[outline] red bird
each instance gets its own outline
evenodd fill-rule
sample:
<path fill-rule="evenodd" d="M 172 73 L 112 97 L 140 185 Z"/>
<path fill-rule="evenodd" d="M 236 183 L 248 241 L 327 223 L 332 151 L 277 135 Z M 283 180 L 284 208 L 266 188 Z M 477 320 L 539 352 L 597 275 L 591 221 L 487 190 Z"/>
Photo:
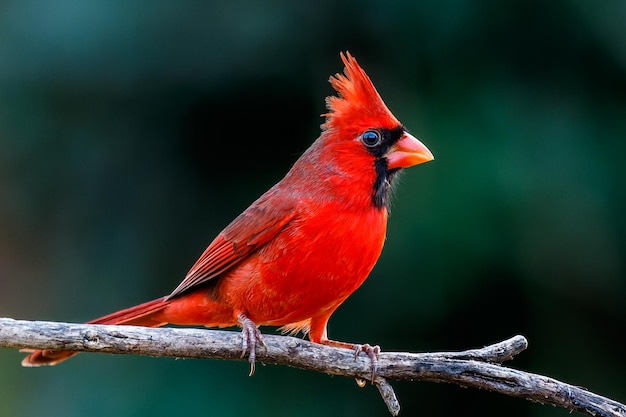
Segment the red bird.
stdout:
<path fill-rule="evenodd" d="M 327 111 L 320 136 L 296 162 L 284 178 L 253 203 L 215 238 L 173 292 L 167 296 L 110 314 L 88 323 L 158 327 L 169 323 L 213 327 L 242 326 L 242 356 L 248 351 L 253 374 L 257 343 L 264 345 L 258 325 L 280 326 L 288 332 L 304 331 L 312 342 L 366 352 L 372 360 L 374 368 L 378 347 L 329 340 L 326 326 L 331 315 L 365 280 L 379 257 L 385 240 L 390 187 L 400 169 L 433 160 L 431 152 L 405 129 L 385 105 L 368 76 L 349 53 L 341 53 L 345 75 L 337 74 L 328 80 L 339 95 L 326 98 Z M 34 350 L 22 362 L 23 366 L 55 365 L 78 352 Z"/>

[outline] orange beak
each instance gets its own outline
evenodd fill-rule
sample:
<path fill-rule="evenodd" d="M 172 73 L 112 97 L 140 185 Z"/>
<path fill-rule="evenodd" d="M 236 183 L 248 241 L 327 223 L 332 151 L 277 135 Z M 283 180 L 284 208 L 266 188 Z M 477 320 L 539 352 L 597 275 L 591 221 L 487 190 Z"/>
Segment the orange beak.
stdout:
<path fill-rule="evenodd" d="M 413 136 L 406 132 L 390 149 L 386 156 L 389 169 L 406 168 L 433 160 L 434 156 L 426 146 Z"/>

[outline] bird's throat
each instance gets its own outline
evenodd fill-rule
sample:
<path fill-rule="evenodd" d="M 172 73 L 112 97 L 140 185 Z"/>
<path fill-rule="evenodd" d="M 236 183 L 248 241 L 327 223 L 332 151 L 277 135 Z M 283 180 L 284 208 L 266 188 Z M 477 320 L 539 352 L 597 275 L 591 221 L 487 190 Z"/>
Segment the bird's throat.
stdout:
<path fill-rule="evenodd" d="M 377 209 L 381 209 L 385 208 L 389 210 L 390 191 L 392 187 L 393 179 L 400 170 L 398 169 L 389 170 L 387 164 L 386 158 L 380 157 L 375 160 L 375 167 L 376 177 L 372 193 L 372 202 Z"/>

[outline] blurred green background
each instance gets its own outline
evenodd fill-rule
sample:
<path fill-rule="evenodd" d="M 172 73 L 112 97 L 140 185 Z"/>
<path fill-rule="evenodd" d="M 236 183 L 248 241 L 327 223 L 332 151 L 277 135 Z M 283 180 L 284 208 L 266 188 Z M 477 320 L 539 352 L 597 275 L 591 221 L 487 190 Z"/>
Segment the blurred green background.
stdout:
<path fill-rule="evenodd" d="M 474 348 L 520 333 L 529 338 L 531 347 L 510 365 L 552 376 L 624 402 L 626 398 L 625 326 L 626 174 L 626 2 L 619 0 L 592 1 L 341 1 L 303 2 L 238 0 L 229 2 L 175 1 L 3 1 L 0 5 L 0 316 L 80 322 L 171 292 L 216 233 L 286 172 L 298 155 L 318 136 L 325 96 L 332 93 L 327 77 L 342 70 L 338 52 L 349 49 L 368 72 L 391 110 L 435 153 L 436 161 L 407 171 L 397 189 L 385 251 L 369 280 L 330 319 L 331 338 L 380 344 L 383 350 L 429 351 Z M 252 379 L 246 363 L 85 354 L 54 368 L 24 369 L 18 365 L 23 354 L 6 349 L 0 351 L 0 416 L 387 416 L 387 411 L 375 388 L 358 389 L 354 381 L 275 366 L 260 366 Z M 479 391 L 431 383 L 395 383 L 403 415 L 568 416 L 568 411 Z"/>

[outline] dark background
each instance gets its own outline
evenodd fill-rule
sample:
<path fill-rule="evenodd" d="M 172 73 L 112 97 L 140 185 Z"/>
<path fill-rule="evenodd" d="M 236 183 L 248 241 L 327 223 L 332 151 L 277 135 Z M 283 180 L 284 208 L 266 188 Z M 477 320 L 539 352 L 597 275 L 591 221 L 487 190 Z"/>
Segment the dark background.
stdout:
<path fill-rule="evenodd" d="M 82 321 L 171 292 L 216 233 L 286 172 L 298 155 L 318 136 L 325 96 L 332 93 L 327 77 L 342 70 L 338 52 L 348 50 L 357 57 L 396 116 L 435 153 L 436 161 L 406 171 L 396 192 L 386 248 L 371 277 L 330 319 L 330 336 L 336 339 L 380 344 L 384 350 L 430 351 L 477 347 L 523 333 L 531 344 L 510 366 L 552 376 L 625 402 L 624 372 L 626 208 L 624 153 L 626 149 L 626 4 L 622 1 L 374 1 L 270 2 L 134 1 L 10 1 L 0 2 L 0 317 Z M 55 368 L 21 369 L 21 354 L 7 349 L 0 351 L 0 416 L 376 416 L 388 414 L 375 388 L 359 389 L 352 380 L 274 366 L 259 366 L 254 378 L 247 378 L 247 363 L 84 354 Z M 430 383 L 395 383 L 405 416 L 569 416 L 568 411 L 486 392 Z"/>

